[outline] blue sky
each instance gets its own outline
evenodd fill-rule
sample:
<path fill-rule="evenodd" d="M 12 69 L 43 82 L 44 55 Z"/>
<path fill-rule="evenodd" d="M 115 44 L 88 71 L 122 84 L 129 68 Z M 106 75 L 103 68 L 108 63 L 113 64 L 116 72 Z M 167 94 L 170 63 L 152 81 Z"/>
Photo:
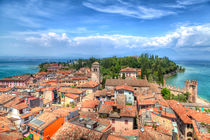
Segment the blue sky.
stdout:
<path fill-rule="evenodd" d="M 89 57 L 93 56 L 98 57 L 119 56 L 138 55 L 142 53 L 147 53 L 156 54 L 162 56 L 167 56 L 172 59 L 210 59 L 210 0 L 58 0 L 0 0 L 0 56 L 24 56 L 29 57 L 36 56 L 65 57 Z"/>

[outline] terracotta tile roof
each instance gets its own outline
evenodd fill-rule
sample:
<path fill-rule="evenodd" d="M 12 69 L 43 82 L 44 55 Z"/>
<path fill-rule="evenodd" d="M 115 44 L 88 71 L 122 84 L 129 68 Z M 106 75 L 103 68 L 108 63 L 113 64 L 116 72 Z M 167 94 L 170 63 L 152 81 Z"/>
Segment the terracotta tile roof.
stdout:
<path fill-rule="evenodd" d="M 107 140 L 128 140 L 124 137 L 111 134 L 107 137 Z"/>
<path fill-rule="evenodd" d="M 88 77 L 73 77 L 72 80 L 88 80 Z"/>
<path fill-rule="evenodd" d="M 126 68 L 120 70 L 120 72 L 137 72 L 137 69 L 135 68 L 126 67 Z"/>
<path fill-rule="evenodd" d="M 136 113 L 137 109 L 136 106 L 127 105 L 122 109 L 120 111 L 120 116 L 123 117 L 136 117 Z"/>
<path fill-rule="evenodd" d="M 40 75 L 46 75 L 48 73 L 46 72 L 38 72 L 33 74 Z"/>
<path fill-rule="evenodd" d="M 23 81 L 30 80 L 28 79 L 32 76 L 30 75 L 18 75 L 16 76 L 8 77 L 1 79 L 0 80 L 1 81 Z"/>
<path fill-rule="evenodd" d="M 8 114 L 8 112 L 4 110 L 0 110 L 0 116 L 4 116 Z"/>
<path fill-rule="evenodd" d="M 199 122 L 202 122 L 210 124 L 210 115 L 205 113 L 206 112 L 198 112 L 192 109 L 186 108 L 187 115 L 190 116 L 195 120 Z"/>
<path fill-rule="evenodd" d="M 112 101 L 104 101 L 104 104 L 111 105 L 112 105 L 116 102 Z"/>
<path fill-rule="evenodd" d="M 3 140 L 11 140 L 15 139 L 20 140 L 23 138 L 21 133 L 19 133 L 17 128 L 13 124 L 10 120 L 5 117 L 0 117 L 0 139 Z"/>
<path fill-rule="evenodd" d="M 71 94 L 72 93 L 68 93 L 66 94 L 65 95 L 65 96 L 72 99 L 76 99 L 80 97 L 79 95 Z"/>
<path fill-rule="evenodd" d="M 40 126 L 38 126 L 33 123 L 32 124 L 33 120 L 28 123 L 28 126 L 31 127 L 32 127 L 40 131 L 41 131 L 46 127 L 57 119 L 56 116 L 57 115 L 51 112 L 46 112 L 45 110 L 45 112 L 41 114 L 41 115 L 36 118 L 36 119 L 41 121 L 44 123 Z"/>
<path fill-rule="evenodd" d="M 18 110 L 21 110 L 25 108 L 28 108 L 28 105 L 24 102 L 17 104 L 13 106 L 12 107 Z"/>
<path fill-rule="evenodd" d="M 58 91 L 61 92 L 73 94 L 79 94 L 83 93 L 83 91 L 79 89 L 75 88 L 67 87 L 60 87 Z"/>
<path fill-rule="evenodd" d="M 0 104 L 4 104 L 11 100 L 15 99 L 16 96 L 15 95 L 7 94 L 1 94 L 0 97 Z"/>
<path fill-rule="evenodd" d="M 115 89 L 118 90 L 126 90 L 134 92 L 134 88 L 130 86 L 124 85 L 119 85 L 121 86 L 116 86 Z"/>
<path fill-rule="evenodd" d="M 55 86 L 51 86 L 49 87 L 45 87 L 37 89 L 35 90 L 38 91 L 43 91 L 41 92 L 47 91 L 51 91 L 56 89 L 56 87 Z"/>
<path fill-rule="evenodd" d="M 55 86 L 57 85 L 57 82 L 55 81 L 49 81 L 45 83 L 48 85 Z"/>
<path fill-rule="evenodd" d="M 192 120 L 192 124 L 194 129 L 195 135 L 196 133 L 197 139 L 201 140 L 199 139 L 204 140 L 209 140 L 210 138 L 210 133 L 201 133 L 199 130 L 195 120 Z"/>
<path fill-rule="evenodd" d="M 66 75 L 72 73 L 72 71 L 64 70 L 66 71 L 62 70 L 58 70 L 60 71 L 57 71 L 57 73 L 66 74 Z"/>
<path fill-rule="evenodd" d="M 106 104 L 102 104 L 100 108 L 99 113 L 103 113 L 108 114 L 113 110 L 112 105 Z"/>
<path fill-rule="evenodd" d="M 45 104 L 43 105 L 53 102 L 47 99 L 43 99 L 43 104 Z"/>
<path fill-rule="evenodd" d="M 7 92 L 11 90 L 13 88 L 7 87 L 5 88 L 0 88 L 0 92 Z"/>
<path fill-rule="evenodd" d="M 104 89 L 102 90 L 98 90 L 93 94 L 97 97 L 102 96 L 114 96 L 114 90 L 108 90 Z"/>
<path fill-rule="evenodd" d="M 129 136 L 138 136 L 139 129 L 138 131 L 138 129 L 134 129 L 132 130 L 126 130 L 122 132 L 122 135 Z"/>
<path fill-rule="evenodd" d="M 94 62 L 93 65 L 99 65 L 99 62 Z"/>
<path fill-rule="evenodd" d="M 171 113 L 163 111 L 161 113 L 162 116 L 174 119 L 176 119 L 176 115 L 173 113 Z"/>
<path fill-rule="evenodd" d="M 30 112 L 21 116 L 21 119 L 26 118 L 35 114 L 37 114 L 43 109 L 40 107 L 34 107 L 36 108 L 32 108 Z"/>
<path fill-rule="evenodd" d="M 155 131 L 159 131 L 159 132 L 164 134 L 171 135 L 172 137 L 172 132 L 173 126 L 171 120 L 161 117 L 155 114 L 152 114 L 152 121 L 157 123 L 158 121 L 159 125 L 157 126 L 157 130 Z"/>
<path fill-rule="evenodd" d="M 4 107 L 11 108 L 9 107 L 14 107 L 14 106 L 22 101 L 22 99 L 20 97 L 16 96 L 13 100 L 5 104 Z"/>
<path fill-rule="evenodd" d="M 90 72 L 90 68 L 88 67 L 83 67 L 78 70 L 80 71 L 85 71 Z"/>
<path fill-rule="evenodd" d="M 149 84 L 147 80 L 141 79 L 106 79 L 106 81 L 105 85 L 108 86 L 116 86 L 114 87 L 121 85 L 126 85 L 134 87 L 149 87 Z"/>
<path fill-rule="evenodd" d="M 86 101 L 82 102 L 82 108 L 94 108 L 101 102 L 98 100 L 84 100 Z"/>
<path fill-rule="evenodd" d="M 153 105 L 157 102 L 154 100 L 139 100 L 138 103 L 138 105 Z"/>
<path fill-rule="evenodd" d="M 72 107 L 62 107 L 57 109 L 56 109 L 52 112 L 58 117 L 63 117 L 68 116 L 70 112 L 74 112 L 74 111 L 78 110 L 78 107 L 70 108 Z"/>
<path fill-rule="evenodd" d="M 89 81 L 87 82 L 79 85 L 76 87 L 83 88 L 93 88 L 99 85 L 100 84 L 94 81 Z"/>
<path fill-rule="evenodd" d="M 157 93 L 161 93 L 161 91 L 159 87 L 160 86 L 154 83 L 149 83 L 150 87 L 150 88 L 152 91 L 153 92 Z"/>
<path fill-rule="evenodd" d="M 98 140 L 102 137 L 103 133 L 98 132 L 81 126 L 77 125 L 67 122 L 65 122 L 62 127 L 60 127 L 56 133 L 50 138 L 53 140 L 60 140 L 64 139 L 75 140 L 83 139 L 90 140 Z"/>
<path fill-rule="evenodd" d="M 74 75 L 86 75 L 88 73 L 80 72 L 75 72 Z"/>
<path fill-rule="evenodd" d="M 176 113 L 183 122 L 187 124 L 191 124 L 192 122 L 190 118 L 188 116 L 186 108 L 180 103 L 177 101 L 173 100 L 169 100 L 167 101 L 170 106 Z"/>

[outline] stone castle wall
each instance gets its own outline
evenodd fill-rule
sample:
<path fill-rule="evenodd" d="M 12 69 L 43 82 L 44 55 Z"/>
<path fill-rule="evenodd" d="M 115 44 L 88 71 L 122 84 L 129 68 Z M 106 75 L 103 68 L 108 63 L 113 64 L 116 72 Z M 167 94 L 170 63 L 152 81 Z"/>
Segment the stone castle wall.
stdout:
<path fill-rule="evenodd" d="M 193 102 L 191 103 L 196 103 L 197 97 L 197 81 L 193 80 L 192 81 L 188 80 L 186 80 L 185 83 L 185 87 L 183 88 L 178 87 L 170 85 L 166 85 L 166 84 L 158 86 L 160 87 L 160 89 L 166 88 L 170 90 L 172 94 L 176 95 L 176 96 L 180 94 L 182 94 L 187 92 L 191 93 L 190 94 L 188 101 Z"/>

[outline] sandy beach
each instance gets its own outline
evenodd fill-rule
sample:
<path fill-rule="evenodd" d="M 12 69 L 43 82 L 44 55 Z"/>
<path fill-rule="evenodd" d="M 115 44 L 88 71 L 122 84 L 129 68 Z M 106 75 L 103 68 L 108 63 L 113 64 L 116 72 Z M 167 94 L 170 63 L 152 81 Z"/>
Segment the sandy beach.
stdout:
<path fill-rule="evenodd" d="M 206 100 L 198 96 L 197 97 L 197 103 L 199 103 L 205 105 L 209 105 L 210 103 L 210 102 L 209 102 Z"/>

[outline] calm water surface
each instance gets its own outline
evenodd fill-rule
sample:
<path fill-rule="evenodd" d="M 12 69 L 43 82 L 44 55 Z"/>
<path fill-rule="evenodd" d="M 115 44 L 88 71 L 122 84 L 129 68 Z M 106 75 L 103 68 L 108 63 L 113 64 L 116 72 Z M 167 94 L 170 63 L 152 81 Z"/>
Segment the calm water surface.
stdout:
<path fill-rule="evenodd" d="M 210 101 L 210 61 L 177 61 L 176 63 L 186 68 L 186 71 L 183 73 L 179 73 L 174 76 L 167 79 L 166 82 L 167 84 L 177 86 L 185 88 L 184 87 L 184 81 L 187 80 L 197 80 L 198 82 L 198 96 L 199 96 L 209 101 Z"/>

